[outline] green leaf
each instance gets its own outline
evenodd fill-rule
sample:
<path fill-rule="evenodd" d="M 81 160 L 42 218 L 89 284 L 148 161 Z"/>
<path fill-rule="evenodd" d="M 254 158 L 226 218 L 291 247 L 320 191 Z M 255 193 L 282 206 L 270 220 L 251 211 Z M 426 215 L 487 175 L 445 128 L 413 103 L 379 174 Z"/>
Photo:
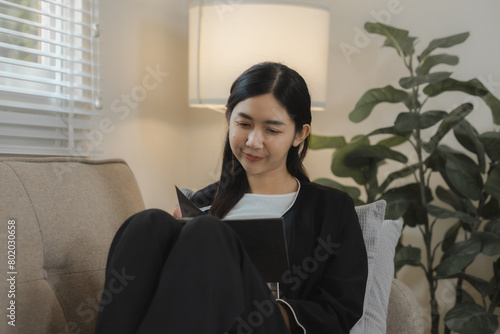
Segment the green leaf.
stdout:
<path fill-rule="evenodd" d="M 368 165 L 369 166 L 363 167 L 361 169 L 366 171 L 367 179 L 368 181 L 366 186 L 365 186 L 367 198 L 367 202 L 369 203 L 374 201 L 377 196 L 380 192 L 379 189 L 377 176 L 378 174 L 378 163 L 374 162 L 373 162 Z"/>
<path fill-rule="evenodd" d="M 351 198 L 355 199 L 359 199 L 359 198 L 361 194 L 360 190 L 356 187 L 349 186 L 345 186 L 333 180 L 325 178 L 319 178 L 315 180 L 314 181 L 314 182 L 325 186 L 340 190 L 347 193 Z"/>
<path fill-rule="evenodd" d="M 403 215 L 404 224 L 411 227 L 428 223 L 428 217 L 426 209 L 422 204 L 420 185 L 416 183 L 412 183 L 401 187 L 390 189 L 380 197 L 387 200 L 389 206 L 391 201 L 398 196 L 408 201 L 407 208 Z M 429 188 L 425 188 L 426 201 L 432 201 L 432 194 Z"/>
<path fill-rule="evenodd" d="M 500 258 L 498 258 L 493 264 L 493 277 L 490 281 L 494 286 L 496 291 L 500 291 Z M 500 299 L 496 296 L 490 295 L 489 298 L 491 303 L 493 303 L 496 307 L 500 307 Z"/>
<path fill-rule="evenodd" d="M 420 189 L 418 189 L 418 200 L 416 197 L 411 201 L 407 210 L 403 216 L 404 223 L 408 226 L 413 227 L 424 224 L 428 224 L 428 217 L 427 212 L 422 204 L 420 197 Z M 432 195 L 430 189 L 426 188 L 426 201 L 432 201 Z M 414 195 L 417 196 L 417 186 L 409 188 L 414 191 Z"/>
<path fill-rule="evenodd" d="M 368 165 L 374 162 L 383 161 L 381 160 L 388 159 L 398 161 L 405 164 L 407 160 L 406 156 L 399 152 L 391 150 L 391 149 L 385 146 L 379 145 L 360 145 L 355 148 L 349 152 L 345 156 L 345 164 L 352 168 L 357 168 Z"/>
<path fill-rule="evenodd" d="M 481 97 L 486 104 L 491 110 L 493 118 L 493 120 L 496 125 L 500 125 L 500 100 L 490 92 L 489 92 L 485 95 L 481 96 Z"/>
<path fill-rule="evenodd" d="M 496 167 L 492 169 L 492 170 L 489 174 L 486 182 L 484 188 L 487 193 L 494 197 L 498 200 L 500 200 L 500 168 Z"/>
<path fill-rule="evenodd" d="M 500 286 L 500 258 L 498 258 L 493 264 L 493 268 L 494 278 L 498 280 L 499 288 Z"/>
<path fill-rule="evenodd" d="M 498 236 L 500 236 L 500 220 L 490 220 L 484 227 L 484 231 L 492 233 Z"/>
<path fill-rule="evenodd" d="M 464 279 L 465 280 L 471 284 L 483 297 L 487 296 L 492 293 L 493 287 L 490 283 L 480 278 L 466 274 L 461 272 L 456 275 L 455 276 L 455 277 Z"/>
<path fill-rule="evenodd" d="M 422 61 L 424 59 L 434 50 L 438 48 L 448 48 L 464 42 L 470 35 L 467 31 L 466 33 L 462 33 L 442 38 L 432 40 L 426 49 L 422 53 L 418 58 Z"/>
<path fill-rule="evenodd" d="M 450 78 L 448 78 L 440 82 L 426 86 L 423 91 L 424 93 L 430 97 L 436 96 L 444 92 L 458 91 L 466 93 L 473 96 L 483 96 L 489 93 L 488 91 L 480 81 L 476 79 L 474 79 L 467 81 L 460 81 Z"/>
<path fill-rule="evenodd" d="M 460 219 L 462 221 L 469 224 L 474 224 L 478 222 L 477 218 L 471 216 L 466 213 L 458 211 L 453 211 L 433 205 L 429 204 L 427 207 L 428 213 L 433 216 L 441 219 L 454 218 Z"/>
<path fill-rule="evenodd" d="M 411 165 L 404 168 L 398 171 L 390 173 L 389 175 L 380 187 L 381 191 L 383 191 L 388 187 L 391 182 L 397 179 L 406 177 L 413 174 L 417 169 L 419 165 L 418 163 Z"/>
<path fill-rule="evenodd" d="M 395 89 L 395 88 L 389 85 L 383 88 L 377 88 L 369 90 L 365 93 L 357 103 L 353 111 L 351 111 L 349 115 L 349 119 L 353 122 L 358 123 L 362 121 L 368 117 L 372 111 L 375 106 L 381 103 L 385 102 L 392 103 L 405 102 L 408 97 L 408 93 L 404 91 Z"/>
<path fill-rule="evenodd" d="M 461 163 L 462 163 L 470 169 L 472 176 L 474 173 L 474 169 L 477 169 L 477 165 L 469 158 L 460 152 L 450 148 L 445 145 L 439 145 L 433 153 L 425 162 L 426 166 L 434 171 L 438 171 L 449 187 L 454 193 L 462 198 L 462 211 L 477 216 L 477 211 L 470 201 L 466 199 L 454 185 L 454 183 L 450 180 L 446 171 L 446 164 L 449 159 L 453 159 Z M 476 183 L 480 183 L 483 181 L 478 179 Z"/>
<path fill-rule="evenodd" d="M 500 236 L 490 232 L 482 231 L 484 232 L 475 232 L 474 234 L 481 238 L 482 242 L 482 249 L 481 251 L 484 255 L 489 256 L 494 256 L 500 254 Z"/>
<path fill-rule="evenodd" d="M 342 136 L 324 136 L 316 135 L 312 134 L 311 136 L 309 148 L 313 150 L 326 149 L 330 149 L 332 148 L 337 149 L 342 147 L 346 145 L 346 141 L 344 137 Z"/>
<path fill-rule="evenodd" d="M 453 129 L 455 137 L 460 144 L 465 148 L 470 151 L 476 154 L 478 160 L 481 173 L 485 172 L 486 165 L 485 158 L 485 150 L 483 145 L 478 137 L 479 135 L 477 131 L 468 121 L 464 119 L 459 123 Z"/>
<path fill-rule="evenodd" d="M 404 132 L 405 131 L 410 131 L 418 129 L 425 129 L 430 127 L 436 124 L 449 114 L 444 111 L 432 110 L 420 114 L 412 112 L 403 112 L 398 115 L 395 122 L 394 126 L 396 130 Z"/>
<path fill-rule="evenodd" d="M 489 158 L 493 161 L 500 161 L 500 132 L 486 132 L 479 135 L 479 139 L 482 143 Z"/>
<path fill-rule="evenodd" d="M 481 239 L 473 236 L 468 240 L 453 245 L 443 256 L 439 265 L 435 267 L 436 274 L 438 278 L 447 278 L 460 272 L 468 266 L 476 257 L 480 253 L 482 244 Z"/>
<path fill-rule="evenodd" d="M 443 239 L 443 243 L 441 245 L 441 249 L 445 252 L 449 250 L 455 243 L 456 239 L 457 236 L 461 226 L 460 222 L 457 222 L 447 230 Z"/>
<path fill-rule="evenodd" d="M 480 200 L 482 197 L 482 190 L 483 184 L 479 168 L 474 163 L 470 164 L 464 163 L 465 159 L 455 159 L 449 158 L 445 165 L 446 173 L 450 181 L 462 195 L 472 200 Z M 470 160 L 464 155 L 463 157 Z"/>
<path fill-rule="evenodd" d="M 401 248 L 398 250 L 396 252 L 394 260 L 395 266 L 395 272 L 405 265 L 416 266 L 421 265 L 421 251 L 419 248 L 413 247 L 410 245 Z"/>
<path fill-rule="evenodd" d="M 387 38 L 383 46 L 389 46 L 395 48 L 400 56 L 408 56 L 414 54 L 414 41 L 417 39 L 414 37 L 410 37 L 407 30 L 398 29 L 381 23 L 376 23 L 368 22 L 365 24 L 365 28 L 368 32 L 382 35 Z"/>
<path fill-rule="evenodd" d="M 336 150 L 333 154 L 331 166 L 331 170 L 334 175 L 340 177 L 351 177 L 357 184 L 363 185 L 368 182 L 367 177 L 363 171 L 358 168 L 352 168 L 346 165 L 345 160 L 345 156 L 352 150 L 361 145 L 370 145 L 368 138 L 363 137 L 357 140 L 353 139 L 353 141 L 343 147 Z"/>
<path fill-rule="evenodd" d="M 472 82 L 477 88 L 477 90 L 484 91 L 482 90 L 486 91 L 486 94 L 478 95 L 485 103 L 490 109 L 492 113 L 494 123 L 498 125 L 500 124 L 500 100 L 491 93 L 487 88 L 480 80 L 476 79 L 473 79 L 468 82 Z"/>
<path fill-rule="evenodd" d="M 450 72 L 437 72 L 433 73 L 419 76 L 409 77 L 404 77 L 400 79 L 399 83 L 401 87 L 406 89 L 410 89 L 417 86 L 430 83 L 431 84 L 439 82 L 450 77 L 452 73 Z"/>
<path fill-rule="evenodd" d="M 441 140 L 452 128 L 460 122 L 471 112 L 473 108 L 472 104 L 468 103 L 465 103 L 455 109 L 444 118 L 439 127 L 436 133 L 431 137 L 430 141 L 423 146 L 427 153 L 432 154 Z"/>
<path fill-rule="evenodd" d="M 454 208 L 455 210 L 462 211 L 464 207 L 463 207 L 462 203 L 461 198 L 451 191 L 448 190 L 439 185 L 438 185 L 436 189 L 436 194 L 439 199 L 445 203 L 446 203 Z"/>
<path fill-rule="evenodd" d="M 429 157 L 424 162 L 427 167 L 433 171 L 438 171 L 452 191 L 454 193 L 461 196 L 460 192 L 456 189 L 450 181 L 446 173 L 445 166 L 449 156 L 453 154 L 458 152 L 453 150 L 445 145 L 439 145 Z"/>
<path fill-rule="evenodd" d="M 485 309 L 474 303 L 464 303 L 462 304 L 457 304 L 445 315 L 444 320 L 447 327 L 458 334 L 494 334 L 498 326 L 498 321 L 495 315 L 488 313 Z"/>
<path fill-rule="evenodd" d="M 407 209 L 412 198 L 409 194 L 400 192 L 400 193 L 395 192 L 391 193 L 386 193 L 379 198 L 386 201 L 386 210 L 385 215 L 386 219 L 391 219 L 395 220 L 401 218 L 407 210 Z"/>
<path fill-rule="evenodd" d="M 477 79 L 472 79 L 465 82 L 449 78 L 437 83 L 428 85 L 424 88 L 423 92 L 430 97 L 438 95 L 444 92 L 457 91 L 463 92 L 473 96 L 477 96 L 481 98 L 491 110 L 493 118 L 495 124 L 500 124 L 500 100 L 490 93 L 483 83 Z"/>
<path fill-rule="evenodd" d="M 463 289 L 462 288 L 460 292 L 462 301 L 460 304 L 469 303 L 475 303 L 474 297 L 473 297 Z"/>
<path fill-rule="evenodd" d="M 498 200 L 494 197 L 490 197 L 489 201 L 481 208 L 480 214 L 483 218 L 488 219 L 493 219 L 500 218 L 500 209 L 499 200 Z"/>
<path fill-rule="evenodd" d="M 379 145 L 389 147 L 393 147 L 398 146 L 402 144 L 407 142 L 409 137 L 393 136 L 390 137 L 385 139 L 384 139 L 378 142 L 376 145 Z"/>
<path fill-rule="evenodd" d="M 421 62 L 416 70 L 417 75 L 425 75 L 429 73 L 431 68 L 437 65 L 442 64 L 453 65 L 457 65 L 459 61 L 459 57 L 445 54 L 441 54 L 439 55 L 428 56 L 423 62 Z"/>
<path fill-rule="evenodd" d="M 377 129 L 371 132 L 364 137 L 369 137 L 374 135 L 385 134 L 391 134 L 400 137 L 409 138 L 413 132 L 409 131 L 403 131 L 397 130 L 394 126 L 390 126 L 392 127 L 389 127 Z"/>

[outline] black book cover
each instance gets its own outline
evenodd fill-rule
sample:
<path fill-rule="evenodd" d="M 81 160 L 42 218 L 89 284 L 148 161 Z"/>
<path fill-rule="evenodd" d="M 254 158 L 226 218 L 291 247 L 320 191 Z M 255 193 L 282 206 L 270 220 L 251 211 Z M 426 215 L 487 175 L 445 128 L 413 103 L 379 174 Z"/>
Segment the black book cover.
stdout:
<path fill-rule="evenodd" d="M 289 282 L 284 278 L 290 275 L 285 275 L 289 269 L 286 240 L 285 241 L 284 224 L 283 218 L 264 218 L 262 219 L 252 219 L 222 220 L 226 223 L 237 233 L 244 246 L 247 253 L 258 270 L 259 270 L 266 282 Z M 206 214 L 202 211 L 176 187 L 179 204 L 183 217 L 177 219 L 182 223 L 187 223 L 195 217 Z"/>

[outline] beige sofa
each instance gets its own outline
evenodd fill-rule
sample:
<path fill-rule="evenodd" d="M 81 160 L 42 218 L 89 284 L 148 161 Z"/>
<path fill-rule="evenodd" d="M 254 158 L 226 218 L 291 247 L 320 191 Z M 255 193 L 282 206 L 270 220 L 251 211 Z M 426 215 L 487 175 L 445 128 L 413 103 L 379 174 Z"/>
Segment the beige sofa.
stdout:
<path fill-rule="evenodd" d="M 64 158 L 36 158 L 32 159 L 0 159 L 0 247 L 1 251 L 0 270 L 2 277 L 0 281 L 0 308 L 3 312 L 0 333 L 92 333 L 103 287 L 104 270 L 108 248 L 116 230 L 127 217 L 145 208 L 137 183 L 129 167 L 121 160 L 96 161 Z M 417 303 L 412 292 L 401 282 L 393 280 L 387 319 L 387 333 L 394 334 L 409 333 L 422 333 L 422 323 Z M 10 246 L 10 262 L 6 253 Z"/>

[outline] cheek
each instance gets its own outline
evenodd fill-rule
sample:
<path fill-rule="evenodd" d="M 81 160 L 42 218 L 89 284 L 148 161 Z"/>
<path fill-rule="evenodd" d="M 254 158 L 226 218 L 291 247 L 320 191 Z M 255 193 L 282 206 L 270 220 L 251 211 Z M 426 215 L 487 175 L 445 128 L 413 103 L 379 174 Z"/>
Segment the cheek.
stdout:
<path fill-rule="evenodd" d="M 245 140 L 246 136 L 246 132 L 244 130 L 237 128 L 233 128 L 229 130 L 229 137 L 230 141 L 240 141 Z"/>
<path fill-rule="evenodd" d="M 274 153 L 277 157 L 280 156 L 287 155 L 289 150 L 291 146 L 289 141 L 287 140 L 279 140 L 281 141 L 276 141 L 272 143 L 273 144 L 267 146 L 268 150 Z"/>
<path fill-rule="evenodd" d="M 231 131 L 230 129 L 229 134 L 229 141 L 230 145 L 234 152 L 234 148 L 240 143 L 241 139 L 241 134 L 238 133 L 238 131 Z"/>

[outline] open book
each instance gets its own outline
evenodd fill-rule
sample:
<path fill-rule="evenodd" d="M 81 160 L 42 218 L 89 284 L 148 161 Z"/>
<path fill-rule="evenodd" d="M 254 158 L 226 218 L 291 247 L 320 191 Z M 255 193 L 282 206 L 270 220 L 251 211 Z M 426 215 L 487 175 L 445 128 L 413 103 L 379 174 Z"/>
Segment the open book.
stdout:
<path fill-rule="evenodd" d="M 267 218 L 263 219 L 254 219 L 222 220 L 235 230 L 242 242 L 248 255 L 258 270 L 259 270 L 266 282 L 282 282 L 286 283 L 290 275 L 286 275 L 287 271 L 289 274 L 289 268 L 283 218 Z M 187 223 L 195 217 L 207 214 L 202 211 L 176 187 L 179 204 L 183 217 L 177 219 L 182 223 Z"/>

